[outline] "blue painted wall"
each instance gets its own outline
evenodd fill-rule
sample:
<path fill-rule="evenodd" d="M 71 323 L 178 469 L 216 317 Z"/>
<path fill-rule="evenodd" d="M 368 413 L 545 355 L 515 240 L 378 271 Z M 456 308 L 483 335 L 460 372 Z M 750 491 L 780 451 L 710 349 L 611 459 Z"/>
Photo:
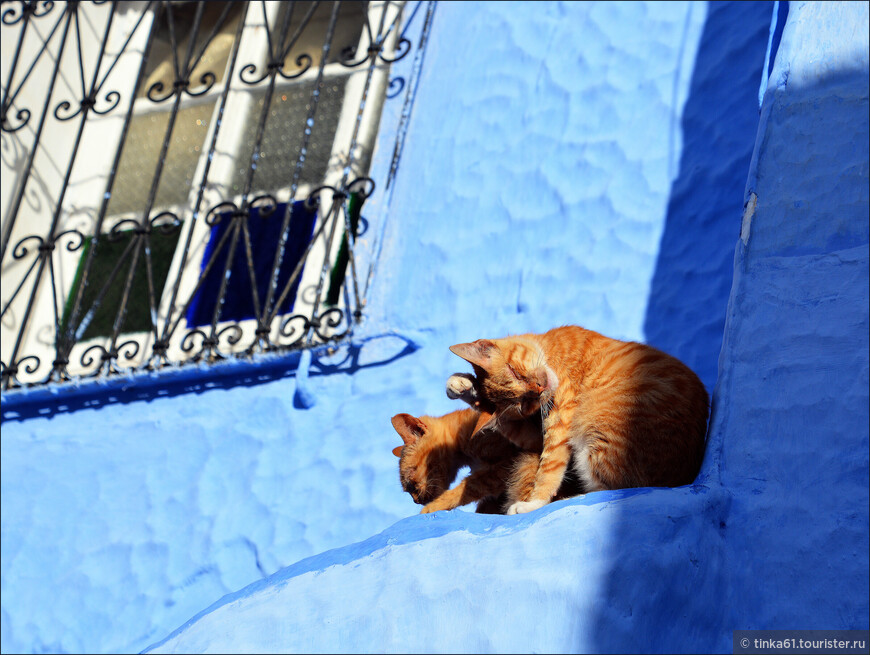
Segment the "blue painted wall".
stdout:
<path fill-rule="evenodd" d="M 748 207 L 736 249 L 707 457 L 697 484 L 682 489 L 603 492 L 553 504 L 533 514 L 507 518 L 444 513 L 408 518 L 368 541 L 306 560 L 217 603 L 156 648 L 156 652 L 206 648 L 253 647 L 364 651 L 387 646 L 387 650 L 597 652 L 731 652 L 734 629 L 868 629 L 868 248 L 868 20 L 866 3 L 793 3 L 766 95 L 745 190 Z M 707 35 L 739 37 L 743 25 L 724 20 L 737 6 L 713 5 L 700 43 L 698 73 Z M 352 601 L 336 592 L 348 587 L 359 591 Z M 294 618 L 273 629 L 275 615 Z"/>
<path fill-rule="evenodd" d="M 240 373 L 236 386 L 2 424 L 2 650 L 140 650 L 227 593 L 274 572 L 296 604 L 276 608 L 302 650 L 366 650 L 450 647 L 475 650 L 524 650 L 518 630 L 539 650 L 728 650 L 731 628 L 769 626 L 789 609 L 759 590 L 744 611 L 722 600 L 743 592 L 753 569 L 741 568 L 753 542 L 787 553 L 777 539 L 761 538 L 771 523 L 746 526 L 774 506 L 780 522 L 817 506 L 790 485 L 794 475 L 812 473 L 800 464 L 759 474 L 753 461 L 770 441 L 766 413 L 754 414 L 754 397 L 779 398 L 782 425 L 778 448 L 816 453 L 787 420 L 787 399 L 812 376 L 801 368 L 775 395 L 756 387 L 756 372 L 737 370 L 746 348 L 741 325 L 756 325 L 754 362 L 763 361 L 779 309 L 751 321 L 738 306 L 760 287 L 738 272 L 732 295 L 709 453 L 699 486 L 684 490 L 608 492 L 553 505 L 527 517 L 483 517 L 463 512 L 406 518 L 419 510 L 399 488 L 389 416 L 400 411 L 436 414 L 456 408 L 442 393 L 445 376 L 463 366 L 445 347 L 458 341 L 575 323 L 618 337 L 648 340 L 687 360 L 713 389 L 733 269 L 731 265 L 758 120 L 757 96 L 772 3 L 443 3 L 439 6 L 402 164 L 387 214 L 384 246 L 358 347 L 314 359 L 307 389 L 317 403 L 307 411 L 294 406 L 294 377 L 263 381 Z M 867 369 L 866 255 L 862 280 L 839 280 L 864 300 L 862 317 L 852 301 L 840 306 L 865 356 L 841 407 L 850 440 L 826 462 L 851 481 L 843 496 L 856 495 L 852 519 L 829 497 L 825 508 L 850 530 L 853 555 L 840 557 L 842 573 L 866 572 Z M 761 194 L 755 232 L 737 257 L 741 267 L 759 245 L 782 191 Z M 790 132 L 767 106 L 759 141 L 790 142 Z M 540 615 L 533 630 L 494 602 L 507 595 Z M 852 595 L 838 606 L 844 624 L 867 610 Z M 828 324 L 818 318 L 792 333 L 797 347 Z M 424 612 L 397 615 L 396 607 L 443 606 L 437 622 Z M 850 170 L 866 187 L 867 157 L 859 151 Z M 868 207 L 847 183 L 840 195 L 854 211 Z M 826 434 L 824 416 L 814 409 L 799 419 Z M 373 539 L 285 567 L 302 558 L 385 531 Z M 269 638 L 269 632 L 237 624 L 236 635 Z M 452 606 L 443 602 L 445 584 L 466 599 Z M 513 574 L 507 582 L 481 561 Z M 814 540 L 835 524 L 821 520 Z M 766 156 L 756 156 L 759 186 Z M 810 209 L 803 214 L 806 226 L 817 224 Z M 802 296 L 791 303 L 813 314 Z M 820 164 L 818 190 L 829 170 Z M 342 628 L 323 630 L 325 618 Z"/>
<path fill-rule="evenodd" d="M 868 560 L 868 430 L 868 330 L 868 243 L 870 239 L 870 152 L 868 59 L 870 20 L 868 3 L 800 3 L 793 2 L 765 99 L 746 192 L 757 194 L 757 210 L 745 218 L 741 239 L 737 242 L 713 436 L 722 485 L 734 498 L 724 531 L 731 595 L 730 624 L 749 627 L 867 628 L 870 615 Z"/>

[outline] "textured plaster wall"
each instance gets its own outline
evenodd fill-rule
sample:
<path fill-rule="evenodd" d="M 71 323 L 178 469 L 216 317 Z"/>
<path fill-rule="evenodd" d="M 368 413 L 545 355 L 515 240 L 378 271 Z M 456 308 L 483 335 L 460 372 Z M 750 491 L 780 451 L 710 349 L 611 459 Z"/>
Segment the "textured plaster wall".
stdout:
<path fill-rule="evenodd" d="M 868 9 L 865 3 L 792 3 L 765 99 L 746 188 L 748 207 L 734 254 L 734 266 L 707 457 L 697 484 L 682 489 L 603 492 L 550 505 L 535 513 L 511 518 L 442 513 L 408 518 L 369 540 L 306 560 L 222 600 L 158 646 L 157 652 L 246 648 L 309 650 L 620 652 L 646 651 L 731 652 L 734 629 L 868 629 L 868 595 L 868 240 Z M 353 598 L 338 593 L 353 588 Z"/>
<path fill-rule="evenodd" d="M 616 337 L 648 340 L 687 360 L 713 390 L 745 182 L 758 118 L 756 96 L 771 9 L 770 3 L 442 3 L 439 7 L 392 204 L 359 348 L 314 360 L 306 389 L 316 404 L 307 410 L 293 402 L 298 380 L 284 379 L 92 409 L 2 424 L 2 650 L 139 651 L 229 592 L 272 573 L 291 582 L 277 624 L 296 635 L 300 650 L 355 649 L 406 648 L 523 649 L 522 641 L 500 642 L 524 626 L 495 602 L 510 593 L 518 603 L 529 588 L 543 622 L 526 636 L 542 650 L 647 649 L 653 633 L 665 649 L 722 647 L 727 566 L 720 515 L 729 498 L 713 483 L 681 491 L 611 492 L 555 505 L 532 517 L 482 517 L 464 512 L 404 519 L 418 511 L 398 484 L 389 417 L 398 412 L 443 413 L 456 407 L 443 395 L 443 379 L 462 365 L 446 348 L 457 341 L 578 323 Z M 448 587 L 465 598 L 433 624 L 422 614 L 398 622 L 396 608 L 415 599 L 441 604 L 445 569 Z M 416 582 L 407 573 L 441 557 L 445 563 Z M 367 541 L 289 566 L 301 559 L 387 530 Z M 471 624 L 469 607 L 489 607 L 484 620 Z M 712 481 L 722 458 L 714 453 L 704 475 Z M 481 560 L 513 573 L 505 584 Z M 238 624 L 238 635 L 275 635 Z M 308 614 L 296 602 L 307 595 L 317 600 Z M 325 617 L 342 629 L 323 629 Z M 426 539 L 450 532 L 444 543 Z"/>

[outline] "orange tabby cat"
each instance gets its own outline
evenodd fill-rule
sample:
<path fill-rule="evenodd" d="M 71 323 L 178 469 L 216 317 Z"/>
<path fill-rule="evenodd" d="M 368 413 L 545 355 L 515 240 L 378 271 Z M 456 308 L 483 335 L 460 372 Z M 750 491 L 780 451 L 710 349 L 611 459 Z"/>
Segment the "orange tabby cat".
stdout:
<path fill-rule="evenodd" d="M 400 477 L 403 488 L 419 504 L 425 505 L 421 513 L 452 509 L 478 500 L 477 513 L 503 513 L 507 507 L 520 500 L 527 498 L 533 487 L 542 445 L 540 419 L 535 417 L 527 421 L 505 423 L 504 427 L 515 442 L 537 445 L 534 451 L 525 452 L 490 427 L 480 429 L 492 420 L 491 414 L 470 409 L 463 409 L 438 417 L 423 416 L 418 418 L 407 414 L 398 414 L 392 418 L 392 423 L 406 445 L 394 448 L 392 452 L 400 458 Z M 569 480 L 560 491 L 560 497 L 567 497 L 583 493 L 574 480 Z M 448 488 L 462 466 L 469 466 L 472 472 L 453 488 Z"/>
<path fill-rule="evenodd" d="M 652 347 L 638 343 L 615 340 L 577 326 L 563 326 L 541 334 L 528 334 L 455 345 L 449 349 L 474 366 L 481 400 L 493 407 L 497 419 L 519 420 L 542 411 L 544 436 L 543 448 L 532 489 L 527 499 L 515 501 L 508 509 L 509 514 L 529 512 L 551 502 L 557 492 L 570 462 L 584 488 L 589 491 L 644 486 L 678 486 L 691 483 L 698 473 L 703 458 L 709 397 L 699 378 L 679 360 Z"/>

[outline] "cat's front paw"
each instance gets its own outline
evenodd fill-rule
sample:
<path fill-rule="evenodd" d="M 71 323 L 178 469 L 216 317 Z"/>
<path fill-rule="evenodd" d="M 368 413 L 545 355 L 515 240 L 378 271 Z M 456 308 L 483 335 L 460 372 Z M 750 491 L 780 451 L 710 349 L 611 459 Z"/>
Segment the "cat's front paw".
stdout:
<path fill-rule="evenodd" d="M 420 512 L 422 514 L 426 514 L 450 509 L 451 508 L 435 501 L 432 501 L 423 507 Z"/>
<path fill-rule="evenodd" d="M 472 374 L 458 373 L 450 376 L 447 381 L 446 388 L 447 396 L 452 399 L 461 399 L 470 405 L 474 407 L 478 399 L 475 384 L 475 379 Z"/>
<path fill-rule="evenodd" d="M 529 501 L 517 501 L 508 508 L 507 513 L 509 515 L 527 513 L 535 510 L 547 504 L 547 502 L 543 500 L 533 500 Z"/>

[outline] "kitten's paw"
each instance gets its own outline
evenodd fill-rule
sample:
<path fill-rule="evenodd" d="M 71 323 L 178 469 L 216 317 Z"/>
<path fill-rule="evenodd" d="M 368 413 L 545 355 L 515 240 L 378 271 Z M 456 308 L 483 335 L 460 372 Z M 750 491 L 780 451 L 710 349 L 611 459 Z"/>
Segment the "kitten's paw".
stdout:
<path fill-rule="evenodd" d="M 447 396 L 452 399 L 461 399 L 473 406 L 477 399 L 477 395 L 475 387 L 475 377 L 470 374 L 458 373 L 450 376 L 447 381 L 446 390 Z"/>
<path fill-rule="evenodd" d="M 433 501 L 422 508 L 420 514 L 426 514 L 431 513 L 448 509 L 449 508 L 437 504 Z"/>
<path fill-rule="evenodd" d="M 513 504 L 508 508 L 507 513 L 509 515 L 527 513 L 535 510 L 547 504 L 547 502 L 543 500 L 532 500 L 530 501 L 520 501 Z"/>

